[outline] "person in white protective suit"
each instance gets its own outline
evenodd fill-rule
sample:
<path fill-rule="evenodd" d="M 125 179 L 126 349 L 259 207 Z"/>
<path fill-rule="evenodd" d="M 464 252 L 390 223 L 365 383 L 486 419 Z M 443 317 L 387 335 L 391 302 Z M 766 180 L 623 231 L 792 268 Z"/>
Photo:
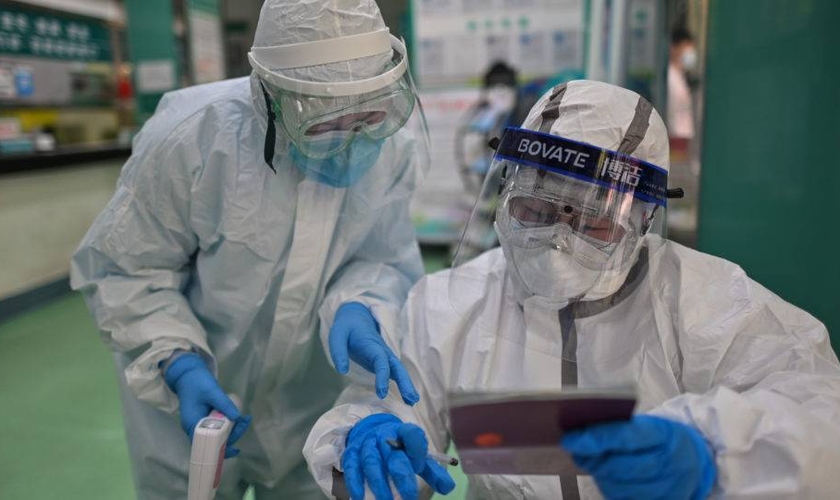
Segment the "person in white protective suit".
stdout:
<path fill-rule="evenodd" d="M 357 375 L 373 383 L 368 371 L 376 371 L 376 388 L 383 397 L 392 378 L 408 404 L 418 399 L 404 368 L 380 337 L 379 328 L 391 331 L 409 288 L 422 276 L 422 263 L 408 211 L 410 196 L 428 169 L 428 135 L 408 68 L 404 43 L 389 34 L 374 0 L 267 0 L 262 7 L 249 59 L 254 69 L 250 77 L 203 85 L 167 93 L 136 139 L 112 200 L 93 225 L 72 258 L 72 285 L 84 295 L 107 344 L 113 351 L 119 375 L 127 437 L 138 498 L 186 498 L 191 435 L 198 420 L 216 408 L 235 422 L 227 448 L 225 468 L 217 498 L 239 498 L 253 484 L 258 498 L 323 498 L 307 470 L 300 450 L 313 422 L 331 406 L 344 384 L 326 356 L 323 342 L 330 328 L 345 341 L 331 346 L 337 371 L 347 373 L 350 358 L 364 368 Z M 243 405 L 238 409 L 225 394 L 237 394 Z"/>
<path fill-rule="evenodd" d="M 332 410 L 318 420 L 303 449 L 311 471 L 325 492 L 331 488 L 333 467 L 342 470 L 352 498 L 363 497 L 363 484 L 379 498 L 391 498 L 390 484 L 416 496 L 391 469 L 398 452 L 415 462 L 425 443 L 413 436 L 415 452 L 393 449 L 379 441 L 424 432 L 431 448 L 443 453 L 449 444 L 447 393 L 498 391 L 558 391 L 565 387 L 596 389 L 635 386 L 639 403 L 630 421 L 598 425 L 567 433 L 559 443 L 588 475 L 575 477 L 492 475 L 469 476 L 470 497 L 534 499 L 561 498 L 834 498 L 840 490 L 840 368 L 823 324 L 751 280 L 738 265 L 667 241 L 655 232 L 668 196 L 677 193 L 667 190 L 668 138 L 664 123 L 647 101 L 630 91 L 600 82 L 572 81 L 548 91 L 533 108 L 521 128 L 507 128 L 498 145 L 493 168 L 505 170 L 504 183 L 486 186 L 477 206 L 495 202 L 495 221 L 475 220 L 488 210 L 477 208 L 465 232 L 453 267 L 426 277 L 413 288 L 403 309 L 404 328 L 387 332 L 421 393 L 420 403 L 411 408 L 392 396 L 380 401 L 361 385 L 347 387 Z M 495 227 L 502 248 L 481 252 L 482 231 Z"/>

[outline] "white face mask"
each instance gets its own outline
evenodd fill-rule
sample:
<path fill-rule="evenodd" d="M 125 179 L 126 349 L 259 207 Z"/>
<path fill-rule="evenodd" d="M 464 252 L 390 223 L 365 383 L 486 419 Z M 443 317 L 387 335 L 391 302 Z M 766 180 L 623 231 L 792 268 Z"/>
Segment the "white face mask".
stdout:
<path fill-rule="evenodd" d="M 680 56 L 680 60 L 684 70 L 687 71 L 691 71 L 696 68 L 698 56 L 696 50 L 692 48 L 684 50 Z"/>
<path fill-rule="evenodd" d="M 499 237 L 509 265 L 518 277 L 521 285 L 525 288 L 526 296 L 534 295 L 553 302 L 559 302 L 577 299 L 596 300 L 613 294 L 621 287 L 638 253 L 637 238 L 624 237 L 607 261 L 622 265 L 604 266 L 610 270 L 593 269 L 583 265 L 569 253 L 565 252 L 558 246 L 546 244 L 531 248 L 524 248 L 506 241 L 500 233 Z M 592 245 L 570 231 L 566 236 L 565 247 L 579 250 Z M 540 240 L 538 233 L 546 231 L 546 227 L 534 230 L 527 230 Z"/>
<path fill-rule="evenodd" d="M 600 275 L 600 271 L 584 268 L 567 253 L 549 246 L 545 246 L 533 249 L 529 249 L 512 246 L 510 250 L 512 259 L 510 263 L 524 286 L 529 293 L 552 301 L 560 301 L 581 297 L 594 286 Z"/>
<path fill-rule="evenodd" d="M 486 99 L 495 110 L 506 111 L 511 110 L 515 106 L 517 94 L 516 93 L 516 89 L 502 85 L 496 85 L 486 90 Z"/>

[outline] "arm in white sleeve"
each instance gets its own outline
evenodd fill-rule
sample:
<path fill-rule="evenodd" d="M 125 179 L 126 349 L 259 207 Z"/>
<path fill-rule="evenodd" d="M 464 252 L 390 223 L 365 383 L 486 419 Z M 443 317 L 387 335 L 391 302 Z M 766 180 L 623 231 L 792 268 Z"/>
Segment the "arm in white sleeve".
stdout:
<path fill-rule="evenodd" d="M 386 339 L 392 345 L 398 345 L 400 349 L 396 351 L 405 365 L 421 396 L 420 402 L 412 407 L 403 402 L 393 385 L 386 400 L 379 399 L 371 386 L 354 382 L 343 392 L 333 408 L 318 420 L 309 435 L 303 450 L 311 472 L 323 491 L 329 495 L 332 488 L 332 468 L 342 470 L 341 457 L 344 451 L 346 437 L 350 430 L 357 422 L 370 415 L 383 412 L 393 414 L 405 422 L 413 423 L 421 427 L 429 438 L 430 447 L 440 452 L 445 452 L 449 442 L 448 430 L 444 421 L 446 390 L 443 381 L 444 372 L 434 348 L 430 344 L 430 337 L 426 325 L 427 314 L 424 308 L 425 300 L 426 280 L 421 280 L 411 292 L 400 317 L 403 333 L 400 339 Z"/>
<path fill-rule="evenodd" d="M 190 203 L 193 173 L 199 166 L 187 163 L 192 156 L 178 147 L 178 133 L 172 133 L 169 139 L 153 146 L 145 147 L 142 141 L 135 142 L 135 152 L 125 165 L 115 194 L 105 209 L 97 218 L 72 257 L 71 280 L 73 288 L 82 292 L 106 343 L 113 351 L 130 352 L 136 357 L 126 370 L 126 381 L 138 398 L 172 412 L 177 406 L 177 398 L 166 386 L 159 369 L 159 362 L 166 360 L 176 349 L 197 350 L 215 371 L 215 364 L 206 341 L 206 335 L 182 292 L 190 276 L 192 255 L 197 251 L 197 239 L 189 225 Z"/>
<path fill-rule="evenodd" d="M 700 311 L 685 315 L 680 326 L 680 347 L 684 357 L 682 378 L 686 393 L 661 404 L 653 413 L 689 424 L 702 432 L 714 451 L 718 468 L 718 479 L 714 494 L 732 498 L 831 498 L 840 490 L 840 476 L 837 472 L 840 454 L 840 365 L 830 345 L 825 327 L 808 314 L 785 302 L 741 273 L 722 296 L 719 312 Z"/>
<path fill-rule="evenodd" d="M 336 274 L 328 285 L 326 296 L 320 308 L 321 337 L 325 352 L 329 353 L 328 336 L 336 312 L 341 305 L 348 302 L 359 302 L 369 307 L 380 326 L 380 330 L 395 338 L 399 312 L 411 286 L 423 275 L 423 265 L 409 211 L 409 198 L 405 197 L 396 200 L 378 210 L 376 214 L 377 220 L 361 246 L 348 263 Z M 360 378 L 372 382 L 373 376 L 351 363 L 351 371 L 356 379 Z"/>

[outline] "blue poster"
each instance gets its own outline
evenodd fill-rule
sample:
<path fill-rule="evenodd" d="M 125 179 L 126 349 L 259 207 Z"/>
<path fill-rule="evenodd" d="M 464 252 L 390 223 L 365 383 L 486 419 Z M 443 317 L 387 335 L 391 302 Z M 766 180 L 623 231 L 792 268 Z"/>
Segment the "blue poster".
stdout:
<path fill-rule="evenodd" d="M 14 79 L 17 97 L 27 97 L 32 95 L 34 91 L 34 85 L 32 73 L 32 69 L 25 66 L 20 66 L 15 69 Z"/>

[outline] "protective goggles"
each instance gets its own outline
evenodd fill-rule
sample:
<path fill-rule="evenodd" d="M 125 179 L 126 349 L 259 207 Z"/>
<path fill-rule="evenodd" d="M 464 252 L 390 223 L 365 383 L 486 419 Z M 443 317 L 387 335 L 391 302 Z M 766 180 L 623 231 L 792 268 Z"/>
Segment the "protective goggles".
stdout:
<path fill-rule="evenodd" d="M 274 108 L 275 115 L 288 136 L 304 155 L 314 158 L 322 158 L 335 155 L 347 147 L 357 135 L 361 134 L 373 140 L 385 139 L 401 129 L 411 116 L 417 99 L 410 79 L 406 77 L 377 91 L 357 96 L 329 97 L 318 97 L 290 92 L 264 85 Z M 324 136 L 329 136 L 331 148 L 323 149 Z"/>
<path fill-rule="evenodd" d="M 284 131 L 303 154 L 315 158 L 323 158 L 335 155 L 347 147 L 358 133 L 374 140 L 384 139 L 397 132 L 408 121 L 415 109 L 417 94 L 410 76 L 405 45 L 384 29 L 375 32 L 304 43 L 270 47 L 253 47 L 248 56 L 252 67 L 262 82 Z M 348 81 L 317 82 L 290 77 L 283 70 L 341 62 L 388 53 L 393 53 L 393 59 L 380 74 L 371 78 Z M 319 136 L 329 134 L 329 141 Z"/>
<path fill-rule="evenodd" d="M 594 208 L 584 207 L 572 200 L 553 200 L 543 199 L 530 195 L 521 193 L 510 196 L 505 202 L 509 216 L 515 220 L 516 226 L 526 230 L 560 225 L 564 225 L 574 232 L 597 245 L 603 246 L 619 242 L 626 233 L 626 229 L 616 217 L 600 213 Z"/>

